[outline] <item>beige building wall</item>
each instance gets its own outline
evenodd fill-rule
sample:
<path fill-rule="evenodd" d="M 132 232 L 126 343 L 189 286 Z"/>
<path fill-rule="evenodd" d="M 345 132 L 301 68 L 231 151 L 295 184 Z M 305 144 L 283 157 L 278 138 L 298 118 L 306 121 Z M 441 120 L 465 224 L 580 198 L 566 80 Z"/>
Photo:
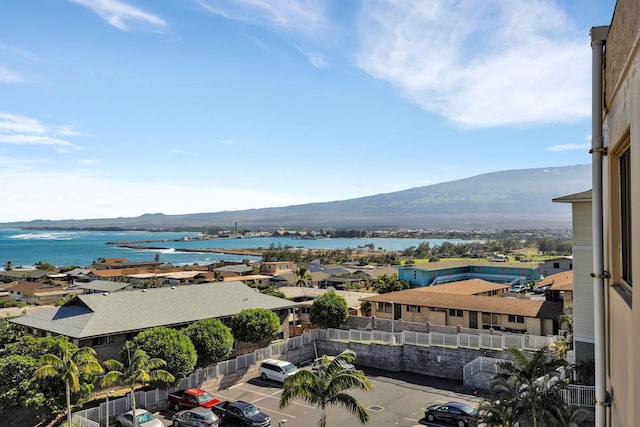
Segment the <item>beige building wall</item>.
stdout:
<path fill-rule="evenodd" d="M 618 0 L 606 43 L 604 65 L 604 111 L 603 134 L 608 153 L 605 157 L 604 180 L 604 240 L 605 244 L 604 267 L 611 277 L 605 284 L 605 323 L 608 389 L 613 401 L 607 411 L 607 426 L 635 426 L 640 418 L 640 392 L 640 334 L 638 330 L 640 323 L 640 291 L 633 292 L 633 286 L 622 278 L 622 247 L 620 189 L 620 155 L 630 147 L 631 194 L 631 245 L 633 250 L 630 261 L 632 275 L 638 283 L 640 279 L 640 113 L 640 14 L 640 3 L 636 0 Z"/>

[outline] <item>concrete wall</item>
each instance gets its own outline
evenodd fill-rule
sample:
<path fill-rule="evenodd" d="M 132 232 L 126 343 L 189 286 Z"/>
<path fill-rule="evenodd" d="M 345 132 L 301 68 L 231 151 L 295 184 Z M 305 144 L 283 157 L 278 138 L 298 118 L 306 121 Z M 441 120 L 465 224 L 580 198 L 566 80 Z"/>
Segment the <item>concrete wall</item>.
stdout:
<path fill-rule="evenodd" d="M 454 379 L 462 381 L 464 365 L 479 357 L 487 357 L 503 359 L 512 359 L 507 351 L 458 348 L 437 347 L 433 346 L 427 347 L 408 345 L 400 346 L 377 344 L 346 343 L 337 341 L 317 341 L 316 344 L 319 354 L 336 355 L 348 348 L 357 353 L 356 364 L 363 366 L 394 371 L 402 371 L 442 378 Z M 478 387 L 488 388 L 488 381 Z"/>

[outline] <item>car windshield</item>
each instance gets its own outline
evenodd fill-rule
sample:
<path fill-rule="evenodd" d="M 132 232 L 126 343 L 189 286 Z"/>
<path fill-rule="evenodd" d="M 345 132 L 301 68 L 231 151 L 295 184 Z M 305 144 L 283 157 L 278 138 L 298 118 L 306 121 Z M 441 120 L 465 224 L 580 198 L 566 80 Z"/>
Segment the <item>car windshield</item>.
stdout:
<path fill-rule="evenodd" d="M 206 392 L 197 396 L 197 399 L 199 403 L 204 403 L 210 401 L 214 399 L 212 395 L 210 393 Z"/>
<path fill-rule="evenodd" d="M 155 419 L 154 415 L 148 412 L 145 412 L 145 413 L 137 415 L 136 418 L 138 424 L 139 424 L 151 421 Z"/>
<path fill-rule="evenodd" d="M 252 405 L 251 406 L 247 406 L 247 407 L 243 409 L 243 413 L 246 417 L 250 417 L 255 415 L 259 413 L 259 412 L 258 408 Z"/>
<path fill-rule="evenodd" d="M 475 410 L 474 408 L 468 405 L 464 404 L 461 404 L 457 406 L 458 408 L 467 414 L 473 414 Z"/>
<path fill-rule="evenodd" d="M 203 414 L 203 419 L 211 422 L 216 421 L 216 416 L 212 413 L 208 413 L 204 415 Z"/>
<path fill-rule="evenodd" d="M 282 368 L 285 373 L 290 373 L 295 372 L 297 368 L 293 365 L 292 364 L 288 364 L 284 366 Z"/>

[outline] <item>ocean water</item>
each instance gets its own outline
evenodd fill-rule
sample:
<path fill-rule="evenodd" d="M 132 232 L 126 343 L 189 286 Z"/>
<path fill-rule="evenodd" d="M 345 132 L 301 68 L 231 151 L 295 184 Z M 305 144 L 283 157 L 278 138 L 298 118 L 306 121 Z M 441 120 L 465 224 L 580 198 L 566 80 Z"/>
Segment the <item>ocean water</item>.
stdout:
<path fill-rule="evenodd" d="M 13 267 L 30 266 L 37 262 L 49 263 L 58 266 L 87 266 L 99 258 L 126 258 L 130 261 L 152 261 L 158 253 L 161 262 L 179 265 L 216 263 L 221 260 L 232 261 L 240 261 L 244 259 L 259 261 L 259 257 L 198 252 L 176 252 L 176 248 L 215 248 L 238 249 L 268 248 L 272 245 L 277 246 L 297 248 L 332 249 L 358 248 L 373 242 L 375 249 L 380 248 L 387 250 L 401 250 L 427 241 L 432 246 L 441 244 L 445 239 L 428 239 L 372 238 L 352 239 L 343 238 L 329 239 L 305 240 L 282 237 L 259 237 L 248 239 L 180 240 L 199 237 L 199 233 L 189 232 L 103 231 L 52 231 L 38 230 L 0 229 L 0 270 L 10 261 Z M 144 250 L 123 248 L 106 242 L 129 242 L 153 240 L 157 242 L 132 243 L 136 245 L 152 247 Z M 447 240 L 455 244 L 463 240 Z"/>

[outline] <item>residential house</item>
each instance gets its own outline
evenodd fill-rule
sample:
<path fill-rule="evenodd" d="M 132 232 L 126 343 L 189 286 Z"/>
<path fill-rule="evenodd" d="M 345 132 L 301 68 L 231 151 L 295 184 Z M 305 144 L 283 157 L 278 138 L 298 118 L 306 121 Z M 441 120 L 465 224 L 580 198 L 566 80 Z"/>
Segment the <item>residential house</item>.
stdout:
<path fill-rule="evenodd" d="M 34 269 L 22 268 L 17 268 L 6 271 L 0 269 L 0 280 L 15 281 L 29 281 L 34 282 L 46 278 L 47 275 L 52 273 L 51 271 Z"/>
<path fill-rule="evenodd" d="M 264 262 L 260 263 L 259 272 L 261 274 L 268 275 L 272 275 L 272 276 L 281 274 L 295 270 L 297 268 L 295 262 L 285 261 L 277 261 L 275 262 Z"/>
<path fill-rule="evenodd" d="M 287 327 L 292 314 L 299 304 L 294 302 L 260 293 L 240 282 L 217 282 L 204 284 L 103 293 L 83 294 L 61 306 L 12 319 L 11 322 L 22 325 L 27 333 L 37 337 L 61 335 L 68 336 L 78 347 L 91 346 L 97 351 L 100 360 L 117 358 L 120 350 L 125 342 L 141 331 L 157 326 L 184 327 L 198 320 L 217 317 L 227 324 L 232 316 L 246 308 L 266 308 L 278 314 L 283 325 L 283 336 L 287 337 L 288 331 Z"/>
<path fill-rule="evenodd" d="M 125 268 L 123 269 L 110 269 L 94 270 L 89 273 L 87 277 L 90 281 L 97 280 L 124 281 L 125 281 L 127 276 L 138 274 L 149 274 L 149 272 L 145 270 L 134 268 Z"/>
<path fill-rule="evenodd" d="M 539 283 L 538 287 L 546 289 L 546 299 L 552 301 L 558 301 L 563 303 L 563 314 L 571 314 L 574 312 L 573 301 L 573 283 L 574 271 L 568 271 L 554 274 L 546 277 Z"/>
<path fill-rule="evenodd" d="M 134 286 L 130 283 L 124 282 L 119 282 L 100 280 L 95 280 L 93 281 L 84 283 L 84 281 L 77 285 L 80 290 L 85 294 L 96 293 L 108 293 L 120 291 L 132 290 Z"/>
<path fill-rule="evenodd" d="M 108 258 L 103 260 L 98 261 L 91 264 L 91 269 L 96 270 L 116 269 L 135 268 L 143 268 L 158 267 L 162 265 L 162 262 L 156 261 L 151 261 L 131 262 L 126 258 Z"/>
<path fill-rule="evenodd" d="M 297 318 L 292 326 L 290 334 L 297 336 L 306 330 L 316 327 L 311 323 L 310 316 L 310 308 L 314 300 L 329 291 L 327 289 L 293 286 L 284 286 L 278 289 L 285 294 L 286 299 L 299 303 Z M 335 293 L 346 300 L 350 316 L 359 316 L 363 314 L 360 311 L 360 300 L 367 296 L 376 295 L 376 294 L 336 290 Z"/>
<path fill-rule="evenodd" d="M 70 294 L 78 294 L 83 291 L 77 290 L 67 290 L 66 287 L 52 285 L 42 282 L 27 282 L 20 282 L 8 287 L 8 297 L 15 301 L 38 305 L 49 304 L 59 300 Z"/>
<path fill-rule="evenodd" d="M 573 256 L 564 256 L 562 257 L 558 257 L 545 260 L 540 263 L 539 269 L 543 276 L 546 276 L 561 272 L 573 270 Z M 556 201 L 556 199 L 553 200 Z"/>

